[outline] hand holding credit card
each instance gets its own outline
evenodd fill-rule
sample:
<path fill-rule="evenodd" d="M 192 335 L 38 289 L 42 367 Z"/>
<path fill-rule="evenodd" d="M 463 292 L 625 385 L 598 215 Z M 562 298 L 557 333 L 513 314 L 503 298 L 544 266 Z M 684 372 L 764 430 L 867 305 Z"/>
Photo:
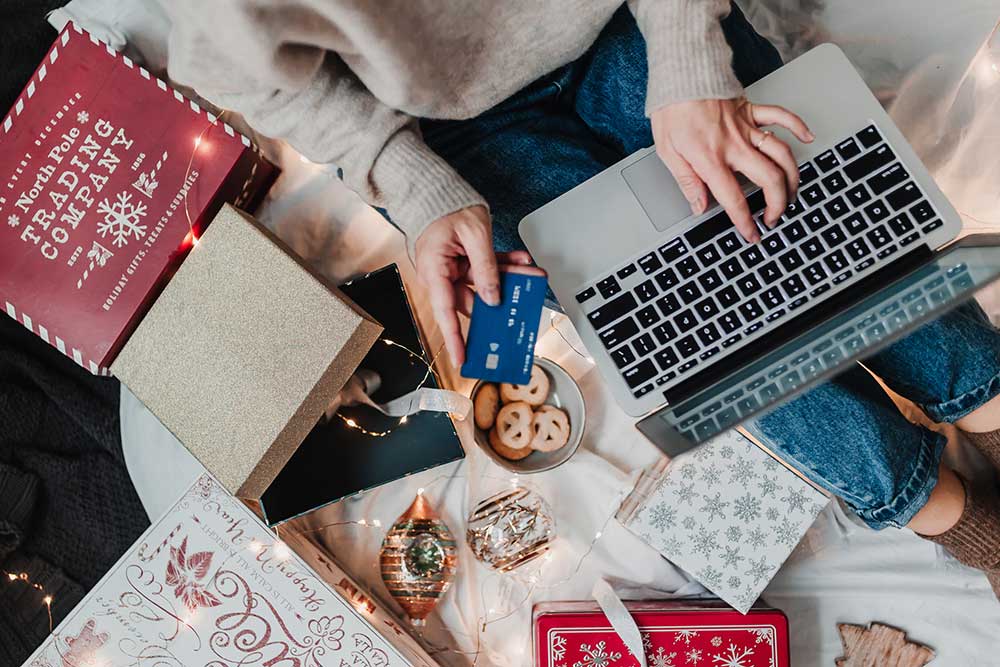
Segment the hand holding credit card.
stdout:
<path fill-rule="evenodd" d="M 525 385 L 530 379 L 540 318 L 548 285 L 544 272 L 534 267 L 511 266 L 500 272 L 501 305 L 489 306 L 477 295 L 473 304 L 466 348 L 466 360 L 461 369 L 462 377 Z"/>

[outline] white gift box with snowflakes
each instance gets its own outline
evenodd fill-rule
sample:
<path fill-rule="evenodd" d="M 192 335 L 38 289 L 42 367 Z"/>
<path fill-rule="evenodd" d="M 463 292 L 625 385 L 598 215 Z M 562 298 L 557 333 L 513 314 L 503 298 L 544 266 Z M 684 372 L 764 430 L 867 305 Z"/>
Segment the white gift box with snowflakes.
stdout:
<path fill-rule="evenodd" d="M 730 430 L 707 443 L 674 459 L 639 482 L 627 512 L 619 512 L 619 518 L 626 527 L 715 594 L 741 612 L 748 611 L 828 502 L 828 497 L 736 430 Z"/>

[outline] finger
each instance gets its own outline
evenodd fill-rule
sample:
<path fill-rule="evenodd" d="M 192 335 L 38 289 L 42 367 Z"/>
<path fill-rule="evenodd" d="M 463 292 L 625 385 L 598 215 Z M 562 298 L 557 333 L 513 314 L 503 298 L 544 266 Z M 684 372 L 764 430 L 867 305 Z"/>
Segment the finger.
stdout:
<path fill-rule="evenodd" d="M 747 146 L 745 150 L 738 151 L 735 157 L 731 162 L 731 166 L 742 173 L 763 189 L 767 206 L 764 213 L 764 223 L 772 229 L 787 206 L 788 198 L 786 175 L 778 165 L 757 149 Z M 772 141 L 774 137 L 769 137 L 765 143 Z"/>
<path fill-rule="evenodd" d="M 514 251 L 497 253 L 497 258 L 498 264 L 513 265 L 529 265 L 533 264 L 533 260 L 529 252 L 525 250 L 518 250 Z"/>
<path fill-rule="evenodd" d="M 688 201 L 694 214 L 698 215 L 704 212 L 708 205 L 707 189 L 705 183 L 687 160 L 670 147 L 661 150 L 657 148 L 658 155 L 675 179 L 683 194 Z"/>
<path fill-rule="evenodd" d="M 427 285 L 433 314 L 444 339 L 445 344 L 454 365 L 459 366 L 464 362 L 465 350 L 459 322 L 456 312 L 455 290 L 452 283 L 443 276 L 436 276 L 427 281 Z"/>
<path fill-rule="evenodd" d="M 458 235 L 469 261 L 469 274 L 473 281 L 476 291 L 485 302 L 490 305 L 498 305 L 500 301 L 499 276 L 497 264 L 497 258 L 492 246 L 492 234 L 488 226 L 472 226 L 459 229 Z"/>
<path fill-rule="evenodd" d="M 796 114 L 782 107 L 774 105 L 761 105 L 753 104 L 751 108 L 751 114 L 755 124 L 759 126 L 777 125 L 789 130 L 803 143 L 810 143 L 816 138 L 803 119 Z"/>
<path fill-rule="evenodd" d="M 500 270 L 504 272 L 515 273 L 526 275 L 547 276 L 547 272 L 539 267 L 534 266 L 516 265 L 501 265 Z"/>
<path fill-rule="evenodd" d="M 769 135 L 766 140 L 761 143 L 758 150 L 768 157 L 784 171 L 789 202 L 795 197 L 799 184 L 799 171 L 797 163 L 790 147 L 774 135 Z"/>
<path fill-rule="evenodd" d="M 752 244 L 760 240 L 760 234 L 756 225 L 753 221 L 743 192 L 738 183 L 731 169 L 721 162 L 714 160 L 695 165 L 699 174 L 704 180 L 716 200 L 725 210 L 728 216 L 745 239 Z"/>
<path fill-rule="evenodd" d="M 475 301 L 475 293 L 471 287 L 463 285 L 454 285 L 454 293 L 456 310 L 471 318 L 473 306 Z"/>

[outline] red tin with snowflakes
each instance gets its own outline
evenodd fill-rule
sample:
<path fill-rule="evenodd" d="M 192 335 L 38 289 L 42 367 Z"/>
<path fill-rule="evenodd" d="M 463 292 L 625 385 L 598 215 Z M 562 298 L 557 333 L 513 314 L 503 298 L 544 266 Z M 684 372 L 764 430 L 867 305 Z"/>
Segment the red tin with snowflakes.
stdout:
<path fill-rule="evenodd" d="M 252 209 L 274 177 L 276 170 L 261 157 L 248 139 L 134 63 L 70 22 L 58 37 L 0 127 L 0 309 L 93 373 L 103 373 L 164 284 L 224 202 Z"/>
<path fill-rule="evenodd" d="M 671 601 L 625 602 L 641 633 L 648 667 L 788 667 L 790 663 L 787 618 L 782 612 L 772 609 L 755 608 L 743 615 L 723 602 L 700 601 Z M 534 667 L 637 667 L 638 663 L 595 602 L 554 602 L 535 605 L 533 617 L 533 637 Z"/>

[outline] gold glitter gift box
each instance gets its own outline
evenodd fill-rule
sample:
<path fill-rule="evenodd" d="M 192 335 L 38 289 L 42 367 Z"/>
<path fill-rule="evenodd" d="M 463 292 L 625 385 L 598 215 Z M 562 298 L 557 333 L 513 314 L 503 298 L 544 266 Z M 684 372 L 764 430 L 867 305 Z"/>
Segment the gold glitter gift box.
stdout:
<path fill-rule="evenodd" d="M 274 235 L 246 215 L 228 205 L 221 210 L 155 302 L 112 365 L 111 370 L 230 492 L 242 498 L 258 499 L 316 423 L 379 336 L 383 328 L 308 267 Z"/>

